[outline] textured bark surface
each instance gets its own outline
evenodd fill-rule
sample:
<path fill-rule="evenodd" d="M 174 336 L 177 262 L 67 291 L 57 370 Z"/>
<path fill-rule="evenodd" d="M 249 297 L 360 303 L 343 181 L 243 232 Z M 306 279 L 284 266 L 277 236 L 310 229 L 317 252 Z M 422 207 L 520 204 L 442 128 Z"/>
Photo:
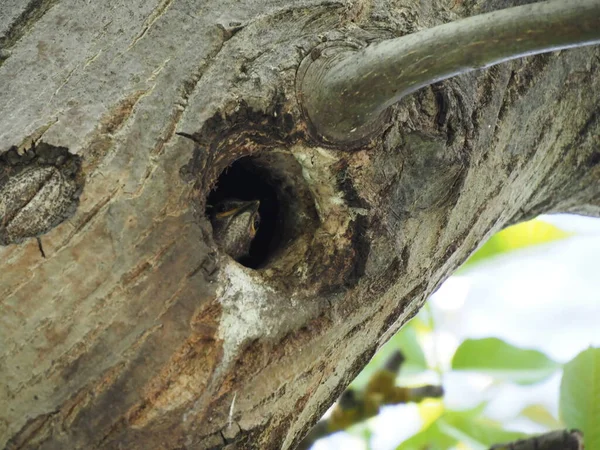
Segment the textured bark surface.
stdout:
<path fill-rule="evenodd" d="M 116 449 L 292 448 L 388 337 L 417 312 L 425 300 L 480 243 L 504 226 L 545 212 L 568 211 L 599 215 L 600 49 L 594 47 L 532 57 L 460 77 L 420 90 L 392 108 L 382 134 L 358 150 L 321 148 L 307 136 L 294 85 L 297 67 L 321 41 L 338 41 L 359 46 L 515 3 L 500 0 L 224 1 L 148 0 L 93 2 L 74 0 L 33 0 L 0 4 L 0 153 L 32 154 L 41 144 L 66 148 L 81 159 L 83 189 L 75 214 L 41 237 L 46 258 L 41 257 L 35 238 L 0 248 L 0 446 L 12 449 Z M 280 237 L 259 269 L 243 267 L 216 248 L 205 212 L 206 198 L 224 169 L 246 155 L 253 171 L 270 185 L 280 201 Z"/>

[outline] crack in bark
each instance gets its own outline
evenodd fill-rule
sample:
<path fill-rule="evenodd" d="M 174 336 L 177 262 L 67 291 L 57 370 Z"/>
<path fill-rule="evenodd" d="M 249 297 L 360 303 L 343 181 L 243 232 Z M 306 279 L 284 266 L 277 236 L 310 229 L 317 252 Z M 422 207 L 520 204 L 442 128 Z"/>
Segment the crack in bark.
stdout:
<path fill-rule="evenodd" d="M 174 0 L 161 0 L 157 6 L 153 9 L 144 22 L 142 30 L 134 39 L 130 44 L 126 50 L 126 52 L 132 49 L 147 33 L 157 20 L 167 12 Z"/>
<path fill-rule="evenodd" d="M 0 305 L 4 308 L 10 310 L 14 309 L 9 305 L 4 302 L 7 300 L 17 292 L 31 281 L 35 276 L 34 267 L 29 272 L 30 276 L 14 287 L 14 289 L 0 296 Z M 26 321 L 24 321 L 24 319 L 22 323 Z"/>
<path fill-rule="evenodd" d="M 173 137 L 176 133 L 177 127 L 187 107 L 189 98 L 214 59 L 221 51 L 225 43 L 231 36 L 227 37 L 223 32 L 223 39 L 216 47 L 199 65 L 186 80 L 183 81 L 181 87 L 181 96 L 175 103 L 172 112 L 171 118 L 167 124 L 163 129 L 162 136 L 158 138 L 157 143 L 150 152 L 151 157 L 156 157 L 162 154 L 166 145 Z M 158 167 L 156 164 L 152 164 L 145 172 L 137 189 L 132 193 L 132 197 L 136 197 L 140 195 L 143 190 L 146 183 Z"/>
<path fill-rule="evenodd" d="M 112 379 L 122 371 L 126 364 L 123 361 L 118 363 L 106 369 L 97 379 L 81 389 L 75 394 L 67 400 L 58 408 L 52 412 L 43 414 L 29 420 L 7 443 L 7 450 L 18 450 L 23 448 L 45 430 L 49 427 L 56 427 L 49 421 L 54 418 L 59 419 L 65 428 L 68 428 L 68 422 L 72 422 L 75 418 L 76 413 L 86 406 L 89 401 L 94 398 L 107 389 L 113 386 L 105 380 Z M 132 344 L 128 349 L 126 353 L 133 353 L 154 333 L 163 326 L 159 324 L 152 327 L 144 331 Z M 125 354 L 123 359 L 128 359 Z"/>
<path fill-rule="evenodd" d="M 58 93 L 69 81 L 74 73 L 79 67 L 80 65 L 78 64 L 68 73 L 64 80 L 51 96 L 47 103 L 49 105 L 52 101 L 52 100 Z"/>
<path fill-rule="evenodd" d="M 62 417 L 61 423 L 66 428 L 73 423 L 76 418 L 77 413 L 84 408 L 93 398 L 97 398 L 100 394 L 113 387 L 109 380 L 116 378 L 121 374 L 127 365 L 125 361 L 141 347 L 151 335 L 162 328 L 162 324 L 157 324 L 143 331 L 129 347 L 126 351 L 121 361 L 109 367 L 96 379 L 83 388 L 75 395 L 65 402 L 63 404 L 59 410 Z"/>
<path fill-rule="evenodd" d="M 99 125 L 96 130 L 92 133 L 89 144 L 84 147 L 82 152 L 85 156 L 83 169 L 88 178 L 93 174 L 107 154 L 109 150 L 113 145 L 114 140 L 113 136 L 124 126 L 131 117 L 137 103 L 154 89 L 155 85 L 147 89 L 134 91 L 119 102 L 102 117 L 99 121 Z"/>
<path fill-rule="evenodd" d="M 88 224 L 95 218 L 105 205 L 109 203 L 117 193 L 121 187 L 118 187 L 112 191 L 98 202 L 86 213 L 81 218 L 77 223 L 74 228 L 57 248 L 57 250 L 64 247 L 68 245 L 73 238 Z"/>
<path fill-rule="evenodd" d="M 103 51 L 101 48 L 96 54 L 88 58 L 85 63 L 83 67 L 84 69 L 86 68 L 96 60 L 103 52 Z"/>
<path fill-rule="evenodd" d="M 41 415 L 29 420 L 25 426 L 12 438 L 7 443 L 6 450 L 18 450 L 22 449 L 38 436 L 39 432 L 45 428 L 47 424 L 55 415 L 59 413 L 59 409 L 55 411 Z"/>

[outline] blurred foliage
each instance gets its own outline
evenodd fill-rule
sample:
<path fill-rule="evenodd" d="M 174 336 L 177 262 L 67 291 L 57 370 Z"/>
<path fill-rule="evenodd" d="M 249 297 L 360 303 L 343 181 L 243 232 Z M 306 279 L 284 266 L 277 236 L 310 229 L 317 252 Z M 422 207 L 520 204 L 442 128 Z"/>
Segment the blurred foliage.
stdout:
<path fill-rule="evenodd" d="M 365 450 L 372 450 L 370 445 L 371 439 L 374 433 L 369 426 L 365 422 L 351 428 L 351 432 L 349 433 L 361 438 L 365 442 L 366 448 Z"/>
<path fill-rule="evenodd" d="M 544 406 L 537 404 L 526 406 L 519 415 L 550 430 L 566 426 L 583 430 L 586 449 L 600 449 L 600 349 L 588 349 L 564 366 L 560 397 L 560 410 L 563 423 L 553 416 Z M 481 450 L 502 442 L 512 441 L 526 436 L 522 433 L 503 429 L 501 425 L 485 417 L 485 403 L 465 411 L 448 410 L 442 400 L 425 400 L 418 407 L 423 424 L 421 430 L 398 446 L 396 450 L 446 450 L 451 448 Z M 515 383 L 523 386 L 543 382 L 563 367 L 539 351 L 519 348 L 497 338 L 466 339 L 459 345 L 452 359 L 451 371 L 471 371 L 491 376 L 495 383 Z M 432 312 L 427 305 L 407 324 L 383 346 L 350 386 L 358 389 L 363 388 L 376 371 L 393 352 L 400 349 L 406 357 L 402 372 L 407 375 L 420 375 L 435 370 L 443 377 L 443 369 L 429 367 L 422 345 L 425 338 L 435 329 Z M 494 235 L 464 263 L 459 272 L 472 268 L 492 258 L 515 250 L 565 239 L 573 234 L 541 220 L 536 219 L 507 228 Z M 371 436 L 367 422 L 355 428 L 354 434 L 362 435 L 368 448 Z"/>
<path fill-rule="evenodd" d="M 415 317 L 386 343 L 377 353 L 351 384 L 351 388 L 359 389 L 363 389 L 374 374 L 394 352 L 401 350 L 406 359 L 402 366 L 402 370 L 403 374 L 415 374 L 427 370 L 427 364 L 425 356 L 418 339 L 418 333 L 417 329 L 424 326 L 419 318 Z"/>
<path fill-rule="evenodd" d="M 561 382 L 559 410 L 562 419 L 568 427 L 581 430 L 584 435 L 585 448 L 591 450 L 600 449 L 600 348 L 589 348 L 578 354 L 575 358 L 565 365 Z"/>
<path fill-rule="evenodd" d="M 564 426 L 561 422 L 550 413 L 547 408 L 542 405 L 538 404 L 529 405 L 522 410 L 519 415 L 528 419 L 538 424 L 543 426 L 548 429 L 558 429 Z"/>
<path fill-rule="evenodd" d="M 487 338 L 483 339 L 467 339 L 457 348 L 452 361 L 452 369 L 474 371 L 488 375 L 498 380 L 509 381 L 524 385 L 538 383 L 548 378 L 560 368 L 560 364 L 552 360 L 539 351 L 520 349 L 497 338 Z"/>
<path fill-rule="evenodd" d="M 544 244 L 564 239 L 573 235 L 553 225 L 538 219 L 534 219 L 507 228 L 495 234 L 460 267 L 459 272 L 472 268 L 481 262 L 508 252 L 536 245 Z"/>
<path fill-rule="evenodd" d="M 425 448 L 429 450 L 447 450 L 461 442 L 474 450 L 487 449 L 492 445 L 499 442 L 510 441 L 521 438 L 525 434 L 505 430 L 497 423 L 483 417 L 482 414 L 485 403 L 475 408 L 463 411 L 446 411 L 435 421 L 426 428 L 398 446 L 396 450 L 421 450 Z"/>

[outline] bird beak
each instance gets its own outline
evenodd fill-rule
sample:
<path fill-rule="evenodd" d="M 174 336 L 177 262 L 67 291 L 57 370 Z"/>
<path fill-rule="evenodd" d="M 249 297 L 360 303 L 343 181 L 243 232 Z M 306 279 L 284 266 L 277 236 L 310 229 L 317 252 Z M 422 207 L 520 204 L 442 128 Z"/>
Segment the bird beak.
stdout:
<path fill-rule="evenodd" d="M 260 204 L 260 200 L 250 201 L 246 202 L 240 207 L 222 212 L 216 214 L 216 218 L 221 219 L 231 216 L 235 216 L 241 213 L 249 211 L 254 212 L 258 211 Z"/>
<path fill-rule="evenodd" d="M 253 212 L 259 211 L 258 210 L 260 205 L 260 201 L 259 200 L 256 200 L 248 202 L 247 203 L 236 210 L 236 214 L 248 211 Z"/>

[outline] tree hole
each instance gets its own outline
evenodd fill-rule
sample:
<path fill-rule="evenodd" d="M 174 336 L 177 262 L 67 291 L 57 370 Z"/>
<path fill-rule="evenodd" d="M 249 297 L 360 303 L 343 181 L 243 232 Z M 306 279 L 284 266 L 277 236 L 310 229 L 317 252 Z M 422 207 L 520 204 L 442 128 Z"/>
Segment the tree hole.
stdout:
<path fill-rule="evenodd" d="M 225 211 L 232 200 L 238 200 L 244 202 L 259 201 L 258 212 L 260 219 L 259 225 L 249 247 L 248 253 L 240 257 L 230 252 L 229 255 L 248 268 L 257 269 L 264 268 L 274 261 L 296 236 L 307 229 L 307 218 L 316 214 L 299 213 L 306 210 L 307 200 L 303 189 L 297 187 L 298 176 L 289 174 L 298 171 L 297 162 L 289 155 L 264 155 L 260 156 L 242 157 L 221 173 L 214 188 L 208 196 L 206 204 L 206 216 L 211 220 L 215 241 L 220 242 L 216 233 L 224 233 L 216 222 L 216 215 Z M 239 233 L 249 233 L 251 226 L 251 221 L 240 223 Z M 228 251 L 221 246 L 222 251 Z"/>

